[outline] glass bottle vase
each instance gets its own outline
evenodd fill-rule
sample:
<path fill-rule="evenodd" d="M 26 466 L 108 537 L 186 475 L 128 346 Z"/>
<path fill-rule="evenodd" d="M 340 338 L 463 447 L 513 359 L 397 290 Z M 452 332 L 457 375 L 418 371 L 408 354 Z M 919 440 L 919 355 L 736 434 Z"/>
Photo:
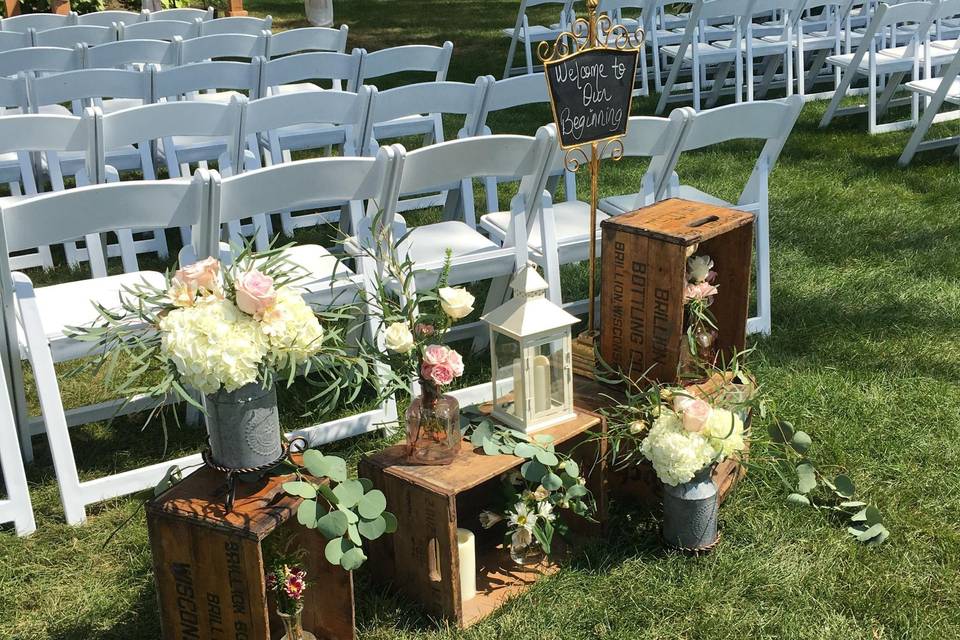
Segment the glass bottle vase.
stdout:
<path fill-rule="evenodd" d="M 459 452 L 461 441 L 459 403 L 451 396 L 441 394 L 435 383 L 421 379 L 422 394 L 413 400 L 406 412 L 406 430 L 409 461 L 414 464 L 431 465 L 443 465 L 450 464 Z"/>
<path fill-rule="evenodd" d="M 545 556 L 541 547 L 536 542 L 532 542 L 528 545 L 523 547 L 517 548 L 512 545 L 509 545 L 511 560 L 517 565 L 523 567 L 528 567 L 540 564 L 544 560 Z"/>
<path fill-rule="evenodd" d="M 285 633 L 279 640 L 317 640 L 315 635 L 308 631 L 303 631 L 302 620 L 302 613 L 303 609 L 301 605 L 293 613 L 287 614 L 278 611 L 278 615 L 283 625 Z"/>

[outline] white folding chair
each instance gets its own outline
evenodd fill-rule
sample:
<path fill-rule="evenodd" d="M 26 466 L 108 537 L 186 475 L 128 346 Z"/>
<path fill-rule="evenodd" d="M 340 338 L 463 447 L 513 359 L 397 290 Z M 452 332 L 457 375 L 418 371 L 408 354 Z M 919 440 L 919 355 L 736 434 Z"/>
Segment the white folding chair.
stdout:
<path fill-rule="evenodd" d="M 245 34 L 259 37 L 262 31 L 269 31 L 272 27 L 272 17 L 268 15 L 264 19 L 250 16 L 237 16 L 216 18 L 212 20 L 206 20 L 202 22 L 200 36 Z"/>
<path fill-rule="evenodd" d="M 399 188 L 383 209 L 383 213 L 370 236 L 360 235 L 360 242 L 392 236 L 398 241 L 397 258 L 401 260 L 408 258 L 414 263 L 414 276 L 409 283 L 391 283 L 400 295 L 410 295 L 415 289 L 433 286 L 449 259 L 448 284 L 453 285 L 491 279 L 485 309 L 489 311 L 503 302 L 509 279 L 517 268 L 527 263 L 526 242 L 528 227 L 543 192 L 552 156 L 557 144 L 554 132 L 548 127 L 540 127 L 535 137 L 507 135 L 482 136 L 440 143 L 405 153 Z M 510 240 L 502 246 L 495 243 L 464 221 L 448 220 L 407 228 L 405 221 L 397 216 L 398 193 L 421 193 L 447 185 L 482 179 L 488 176 L 509 176 L 520 181 L 519 191 L 511 203 Z M 456 325 L 447 335 L 448 340 L 455 340 L 481 328 L 478 322 Z"/>
<path fill-rule="evenodd" d="M 478 135 L 478 125 L 490 79 L 482 75 L 472 84 L 444 81 L 410 84 L 380 92 L 373 88 L 366 130 L 362 137 L 365 144 L 365 155 L 374 155 L 385 139 L 421 135 L 425 146 L 444 142 L 443 115 L 463 117 L 463 125 L 456 135 L 459 139 Z M 423 195 L 424 192 L 403 192 L 405 198 L 398 203 L 398 212 L 446 204 L 445 217 L 450 218 L 460 213 L 461 217 L 471 228 L 475 227 L 472 181 L 461 182 L 445 185 L 439 194 Z M 428 130 L 424 128 L 425 118 L 432 125 Z M 451 189 L 455 195 L 450 197 L 447 192 Z M 431 186 L 443 186 L 437 182 Z"/>
<path fill-rule="evenodd" d="M 185 41 L 200 36 L 200 19 L 195 19 L 190 21 L 168 20 L 152 20 L 131 24 L 118 23 L 118 40 L 143 39 L 172 41 L 178 37 Z"/>
<path fill-rule="evenodd" d="M 644 12 L 650 4 L 650 0 L 600 0 L 597 10 L 597 14 L 608 14 L 612 25 L 619 25 L 623 27 L 632 35 L 639 29 L 645 28 L 645 19 Z M 640 82 L 640 87 L 634 89 L 634 95 L 640 95 L 645 96 L 649 95 L 648 76 L 648 67 L 646 53 L 646 46 L 641 47 L 636 75 Z M 644 43 L 649 39 L 645 37 Z"/>
<path fill-rule="evenodd" d="M 575 19 L 573 8 L 573 0 L 520 0 L 516 21 L 514 27 L 502 29 L 502 33 L 510 39 L 503 75 L 503 80 L 519 72 L 531 74 L 535 68 L 540 66 L 539 61 L 534 58 L 533 47 L 541 41 L 553 41 L 564 31 L 568 31 Z M 529 9 L 547 5 L 559 8 L 559 23 L 548 25 L 530 24 Z M 518 44 L 523 46 L 525 57 L 525 65 L 520 67 L 514 67 L 513 64 Z"/>
<path fill-rule="evenodd" d="M 270 43 L 269 58 L 280 57 L 296 53 L 311 52 L 311 51 L 345 53 L 349 29 L 347 25 L 342 25 L 338 28 L 316 27 L 297 28 L 278 32 L 273 34 Z"/>
<path fill-rule="evenodd" d="M 147 12 L 147 20 L 152 22 L 159 21 L 183 21 L 192 22 L 196 20 L 205 21 L 213 20 L 215 13 L 213 6 L 206 9 L 188 8 L 173 8 Z"/>
<path fill-rule="evenodd" d="M 177 180 L 95 185 L 8 203 L 0 201 L 0 275 L 5 283 L 0 288 L 4 311 L 4 358 L 12 373 L 12 393 L 25 459 L 30 457 L 32 435 L 46 432 L 68 524 L 83 523 L 86 505 L 139 491 L 157 484 L 171 464 L 186 466 L 200 462 L 199 454 L 81 483 L 67 426 L 107 419 L 121 411 L 118 401 L 65 411 L 54 364 L 89 355 L 90 344 L 66 337 L 67 328 L 91 324 L 97 317 L 94 301 L 108 308 L 116 306 L 124 288 L 145 281 L 163 286 L 163 274 L 145 271 L 34 288 L 26 274 L 12 272 L 6 257 L 8 252 L 42 244 L 59 243 L 83 235 L 95 247 L 98 234 L 129 227 L 159 229 L 186 225 L 200 227 L 209 206 L 209 176 L 199 171 L 196 177 Z M 34 420 L 29 416 L 24 397 L 22 358 L 29 358 L 42 415 Z M 121 408 L 127 413 L 154 406 L 155 401 L 135 397 Z M 196 245 L 197 256 L 209 255 L 210 243 Z"/>
<path fill-rule="evenodd" d="M 138 12 L 119 10 L 108 10 L 106 11 L 100 11 L 79 15 L 77 18 L 77 24 L 82 25 L 92 25 L 109 27 L 115 24 L 131 24 L 146 21 L 148 13 L 144 11 Z"/>
<path fill-rule="evenodd" d="M 336 146 L 340 147 L 342 156 L 357 156 L 368 117 L 372 88 L 360 87 L 357 93 L 342 91 L 315 91 L 269 96 L 248 103 L 243 123 L 243 136 L 253 150 L 257 151 L 260 138 L 267 137 L 266 149 L 271 166 L 291 161 L 290 151 Z M 296 228 L 339 220 L 340 210 L 294 215 L 290 210 L 281 210 L 282 229 L 285 235 L 291 236 Z M 340 207 L 340 202 L 317 199 L 314 205 L 328 209 L 333 205 Z"/>
<path fill-rule="evenodd" d="M 359 76 L 357 84 L 378 84 L 370 80 L 383 79 L 389 81 L 389 76 L 414 74 L 433 74 L 432 81 L 437 82 L 445 82 L 453 49 L 452 43 L 448 41 L 439 47 L 428 45 L 408 45 L 389 48 L 370 53 L 363 51 Z M 406 135 L 429 135 L 435 128 L 435 119 L 432 115 L 409 116 L 395 123 L 380 122 L 378 128 L 378 135 L 385 138 Z M 387 88 L 381 83 L 380 88 Z"/>
<path fill-rule="evenodd" d="M 794 16 L 800 13 L 799 3 L 803 0 L 757 0 L 751 8 L 750 15 L 750 40 L 744 39 L 740 45 L 741 53 L 745 56 L 746 74 L 746 101 L 754 101 L 755 91 L 759 99 L 764 99 L 775 81 L 778 68 L 783 68 L 782 82 L 788 97 L 793 95 L 794 85 L 794 43 L 793 30 L 795 26 Z M 762 75 L 757 83 L 754 79 L 754 66 L 758 58 L 762 68 Z M 756 22 L 759 17 L 768 15 L 772 11 L 776 19 Z M 731 46 L 727 41 L 720 43 L 713 43 L 719 46 Z"/>
<path fill-rule="evenodd" d="M 183 41 L 180 46 L 180 64 L 184 65 L 192 63 L 226 58 L 251 60 L 257 57 L 266 56 L 270 31 L 264 31 L 256 35 L 240 34 L 225 34 L 203 35 L 197 38 Z"/>
<path fill-rule="evenodd" d="M 4 52 L 17 49 L 28 48 L 33 46 L 33 38 L 34 32 L 32 30 L 24 32 L 8 32 L 0 31 L 0 52 Z"/>
<path fill-rule="evenodd" d="M 109 43 L 88 49 L 84 53 L 83 68 L 137 68 L 147 65 L 156 65 L 162 68 L 178 65 L 180 57 L 179 48 L 181 42 L 180 38 L 176 38 L 172 41 L 141 39 L 123 40 Z"/>
<path fill-rule="evenodd" d="M 28 536 L 36 530 L 36 525 L 22 458 L 20 454 L 15 417 L 9 393 L 0 393 L 0 473 L 5 489 L 6 497 L 0 500 L 0 523 L 13 522 L 15 531 L 20 536 Z M 0 366 L 0 384 L 9 389 L 10 382 L 5 370 L 6 366 Z"/>
<path fill-rule="evenodd" d="M 25 14 L 4 18 L 0 24 L 0 30 L 11 32 L 25 32 L 31 29 L 38 31 L 77 24 L 77 14 L 72 13 L 66 15 L 50 13 L 35 13 Z"/>
<path fill-rule="evenodd" d="M 748 59 L 752 59 L 752 48 L 753 44 L 751 19 L 754 0 L 709 0 L 693 4 L 680 44 L 661 46 L 660 51 L 673 59 L 668 77 L 664 85 L 656 110 L 656 114 L 662 114 L 669 102 L 692 97 L 694 109 L 699 110 L 701 106 L 701 85 L 706 79 L 709 67 L 715 67 L 708 106 L 715 104 L 725 87 L 730 68 L 734 68 L 735 76 L 733 88 L 736 102 L 741 102 L 744 84 L 743 51 Z M 706 29 L 709 22 L 716 19 L 729 19 L 732 24 L 732 37 L 727 41 L 711 42 Z M 692 94 L 673 95 L 681 71 L 685 66 L 689 68 L 692 84 Z"/>
<path fill-rule="evenodd" d="M 25 48 L 0 52 L 0 76 L 13 76 L 21 72 L 32 73 L 56 73 L 74 70 L 82 68 L 82 48 L 40 47 Z"/>
<path fill-rule="evenodd" d="M 748 320 L 747 332 L 768 335 L 771 331 L 771 316 L 768 182 L 770 173 L 777 160 L 803 106 L 803 99 L 797 95 L 781 100 L 728 105 L 692 115 L 685 129 L 679 149 L 680 154 L 734 140 L 754 139 L 766 141 L 755 163 L 749 178 L 736 203 L 731 203 L 686 184 L 670 185 L 665 192 L 665 197 L 674 197 L 747 211 L 755 214 L 757 315 Z"/>
<path fill-rule="evenodd" d="M 957 146 L 960 152 L 960 135 L 931 140 L 924 140 L 933 123 L 956 119 L 960 113 L 955 110 L 941 113 L 940 109 L 946 103 L 960 106 L 960 55 L 956 55 L 943 71 L 940 77 L 907 82 L 906 86 L 909 90 L 929 100 L 922 117 L 898 160 L 898 164 L 903 167 L 908 165 L 917 152 L 953 146 Z"/>
<path fill-rule="evenodd" d="M 921 53 L 929 36 L 930 29 L 938 8 L 937 2 L 906 2 L 894 5 L 879 3 L 865 31 L 863 38 L 853 53 L 829 56 L 826 61 L 844 70 L 840 82 L 820 123 L 820 128 L 827 127 L 834 117 L 868 112 L 868 132 L 872 135 L 916 126 L 919 116 L 919 97 L 915 93 L 905 100 L 894 99 L 895 92 L 900 88 L 903 78 L 909 73 L 914 81 L 921 79 Z M 849 88 L 859 76 L 867 76 L 868 105 L 841 108 L 840 104 Z M 879 124 L 878 119 L 892 106 L 897 106 L 906 102 L 911 105 L 911 117 L 905 120 Z M 878 43 L 887 32 L 905 36 L 909 42 L 905 45 L 882 48 Z M 880 88 L 884 89 L 881 95 L 877 95 Z"/>
<path fill-rule="evenodd" d="M 355 92 L 362 83 L 358 83 L 363 55 L 362 49 L 355 49 L 352 53 L 322 52 L 296 53 L 282 57 L 263 61 L 260 91 L 261 96 L 308 91 L 317 91 L 325 88 Z M 273 36 L 269 46 L 273 50 Z"/>
<path fill-rule="evenodd" d="M 505 131 L 493 131 L 488 123 L 489 115 L 495 113 L 533 104 L 551 104 L 544 74 L 526 74 L 517 77 L 498 80 L 494 80 L 492 76 L 488 76 L 490 82 L 483 110 L 477 122 L 479 135 L 489 135 L 493 133 L 509 133 Z M 565 199 L 569 201 L 576 200 L 576 175 L 562 167 L 559 171 L 551 174 L 548 189 L 555 194 L 557 181 L 562 177 L 564 183 Z M 500 211 L 497 178 L 490 177 L 485 182 L 486 204 L 485 212 L 490 213 Z M 548 109 L 541 120 L 549 119 Z"/>
<path fill-rule="evenodd" d="M 240 135 L 245 97 L 239 95 L 226 104 L 210 102 L 186 101 L 157 103 L 102 115 L 99 149 L 106 153 L 135 144 L 138 148 L 144 180 L 157 179 L 150 143 L 161 140 L 164 161 L 171 179 L 181 177 L 181 166 L 204 159 L 217 160 L 219 169 L 227 175 L 232 173 L 242 154 Z M 260 239 L 261 247 L 269 236 L 268 221 L 258 221 L 257 227 L 263 235 Z M 184 244 L 190 244 L 189 227 L 181 227 L 181 234 Z M 92 163 L 101 171 L 107 172 L 105 160 L 99 157 Z M 236 240 L 240 240 L 240 230 L 238 226 L 229 230 Z M 198 148 L 174 144 L 176 140 L 189 141 Z M 197 150 L 201 143 L 205 145 L 201 154 Z"/>
<path fill-rule="evenodd" d="M 73 25 L 41 31 L 36 31 L 34 35 L 34 46 L 43 47 L 53 47 L 72 48 L 79 43 L 83 43 L 92 47 L 116 41 L 118 37 L 116 27 L 112 26 L 82 25 Z"/>
<path fill-rule="evenodd" d="M 590 240 L 589 203 L 578 200 L 555 203 L 546 194 L 530 229 L 527 241 L 530 257 L 543 269 L 552 300 L 572 313 L 584 313 L 589 305 L 589 300 L 573 301 L 563 304 L 560 271 L 562 265 L 588 260 Z M 672 173 L 683 130 L 692 110 L 683 107 L 673 111 L 669 118 L 645 117 L 631 117 L 627 128 L 628 134 L 622 139 L 625 157 L 650 159 L 649 166 L 642 179 L 639 193 L 603 200 L 597 212 L 596 256 L 600 255 L 599 223 L 608 217 L 622 213 L 619 207 L 629 207 L 629 211 L 658 201 L 658 189 Z M 496 212 L 481 216 L 481 225 L 491 238 L 501 243 L 506 242 L 510 219 L 509 212 Z M 562 170 L 566 155 L 559 149 L 553 156 L 552 171 Z M 607 146 L 606 157 L 610 156 L 612 148 Z"/>
<path fill-rule="evenodd" d="M 825 64 L 828 55 L 840 55 L 844 52 L 845 34 L 849 30 L 850 10 L 853 3 L 849 0 L 804 0 L 800 6 L 800 10 L 794 12 L 793 21 L 797 93 L 806 99 L 812 99 L 832 97 L 832 92 L 810 94 L 825 68 L 833 78 L 834 90 L 839 83 L 841 74 L 839 69 Z M 809 72 L 806 67 L 807 54 L 812 54 Z M 804 19 L 804 15 L 812 16 Z"/>
<path fill-rule="evenodd" d="M 261 169 L 219 179 L 213 174 L 210 228 L 280 209 L 301 209 L 311 207 L 317 199 L 348 202 L 348 208 L 358 227 L 363 218 L 364 202 L 369 201 L 381 205 L 390 201 L 398 182 L 397 150 L 390 147 L 380 150 L 376 157 L 322 158 L 299 161 Z M 362 290 L 370 294 L 370 272 L 374 267 L 365 259 L 357 259 L 358 267 L 353 270 L 324 247 L 314 244 L 292 246 L 284 253 L 297 274 L 305 277 L 295 283 L 303 289 L 305 298 L 311 305 L 323 308 L 339 307 L 359 302 L 358 295 Z M 376 409 L 330 422 L 302 428 L 288 435 L 305 437 L 310 447 L 375 430 L 396 421 L 396 402 L 390 396 Z M 378 334 L 373 316 L 366 312 L 365 333 L 371 343 Z M 387 377 L 381 367 L 373 381 Z M 299 98 L 303 96 L 284 96 L 277 99 Z M 360 265 L 366 265 L 367 273 L 361 273 Z"/>

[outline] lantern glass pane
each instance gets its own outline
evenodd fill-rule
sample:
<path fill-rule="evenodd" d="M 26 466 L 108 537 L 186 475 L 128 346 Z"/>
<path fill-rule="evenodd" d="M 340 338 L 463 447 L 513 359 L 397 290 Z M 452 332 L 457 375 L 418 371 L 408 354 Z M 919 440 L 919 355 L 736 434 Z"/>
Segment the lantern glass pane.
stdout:
<path fill-rule="evenodd" d="M 522 364 L 520 343 L 512 338 L 494 330 L 492 347 L 497 368 L 496 375 L 500 391 L 496 400 L 500 410 L 519 418 L 523 418 L 523 399 Z M 514 382 L 509 382 L 512 378 Z"/>
<path fill-rule="evenodd" d="M 564 341 L 561 337 L 550 341 L 541 343 L 535 347 L 532 366 L 534 386 L 534 411 L 536 415 L 549 414 L 563 409 L 564 403 Z"/>

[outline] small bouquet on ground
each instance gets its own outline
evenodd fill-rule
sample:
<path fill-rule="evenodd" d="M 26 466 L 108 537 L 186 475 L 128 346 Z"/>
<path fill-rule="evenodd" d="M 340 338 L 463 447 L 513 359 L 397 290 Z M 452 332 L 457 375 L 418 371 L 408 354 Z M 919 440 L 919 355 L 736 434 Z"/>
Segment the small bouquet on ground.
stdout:
<path fill-rule="evenodd" d="M 683 297 L 685 308 L 685 329 L 687 337 L 684 354 L 686 362 L 682 362 L 681 366 L 691 372 L 697 371 L 699 362 L 713 365 L 717 357 L 716 341 L 719 337 L 715 318 L 709 310 L 719 292 L 716 282 L 717 278 L 713 259 L 707 255 L 690 255 L 686 262 L 685 284 Z M 693 253 L 698 249 L 694 245 Z"/>
<path fill-rule="evenodd" d="M 266 574 L 266 586 L 267 592 L 273 594 L 276 600 L 278 613 L 285 615 L 293 615 L 303 608 L 302 600 L 308 585 L 306 578 L 306 571 L 298 565 L 280 564 Z"/>

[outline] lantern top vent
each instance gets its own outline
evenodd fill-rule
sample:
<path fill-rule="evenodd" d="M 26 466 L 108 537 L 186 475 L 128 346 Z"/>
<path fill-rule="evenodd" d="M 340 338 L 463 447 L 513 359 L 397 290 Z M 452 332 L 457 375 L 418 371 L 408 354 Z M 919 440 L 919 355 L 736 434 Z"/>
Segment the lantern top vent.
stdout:
<path fill-rule="evenodd" d="M 514 297 L 499 307 L 484 315 L 481 319 L 495 329 L 516 339 L 535 337 L 539 335 L 568 327 L 579 322 L 577 318 L 546 298 L 545 294 L 548 286 L 533 265 L 526 265 L 514 277 L 512 283 Z"/>

